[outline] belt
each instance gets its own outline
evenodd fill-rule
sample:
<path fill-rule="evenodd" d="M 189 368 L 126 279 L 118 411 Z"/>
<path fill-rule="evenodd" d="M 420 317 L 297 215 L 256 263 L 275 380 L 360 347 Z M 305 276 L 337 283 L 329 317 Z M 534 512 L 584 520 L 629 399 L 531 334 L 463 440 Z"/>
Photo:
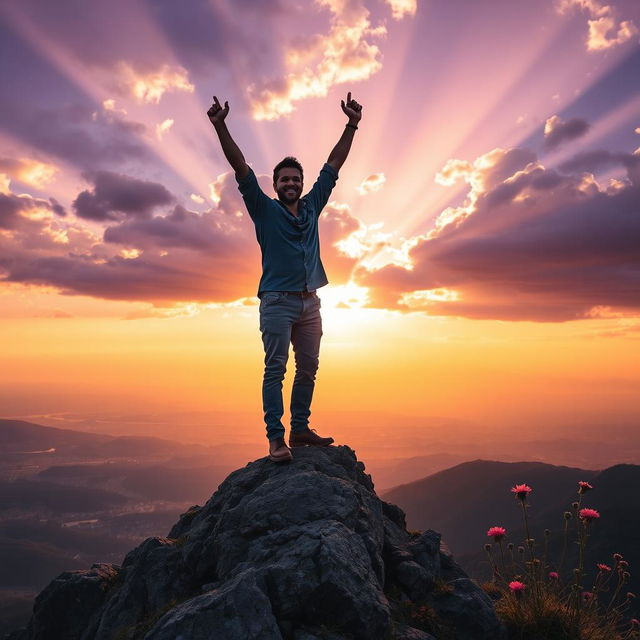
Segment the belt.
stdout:
<path fill-rule="evenodd" d="M 315 296 L 316 292 L 315 290 L 311 291 L 288 291 L 282 292 L 289 295 L 293 295 L 298 296 L 302 298 L 306 298 L 308 297 Z"/>

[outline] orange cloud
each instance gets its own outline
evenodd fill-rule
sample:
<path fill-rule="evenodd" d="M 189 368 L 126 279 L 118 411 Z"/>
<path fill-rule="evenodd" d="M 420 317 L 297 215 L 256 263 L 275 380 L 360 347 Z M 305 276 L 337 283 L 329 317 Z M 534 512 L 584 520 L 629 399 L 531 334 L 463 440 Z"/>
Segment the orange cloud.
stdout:
<path fill-rule="evenodd" d="M 118 66 L 117 71 L 123 83 L 137 100 L 144 103 L 159 103 L 165 93 L 171 91 L 182 91 L 193 93 L 195 89 L 194 85 L 189 82 L 188 73 L 184 67 L 171 67 L 166 64 L 156 71 L 145 73 L 138 73 L 129 63 L 121 62 Z"/>
<path fill-rule="evenodd" d="M 392 13 L 392 17 L 398 21 L 407 15 L 414 16 L 417 9 L 417 0 L 384 0 L 390 6 Z"/>
<path fill-rule="evenodd" d="M 257 120 L 273 120 L 293 112 L 296 102 L 308 98 L 325 96 L 334 85 L 364 81 L 382 68 L 380 47 L 374 43 L 375 39 L 386 35 L 386 29 L 383 24 L 372 26 L 369 13 L 362 0 L 316 0 L 317 4 L 328 9 L 332 14 L 329 32 L 290 46 L 285 52 L 284 57 L 287 65 L 291 70 L 282 78 L 252 85 L 249 89 L 253 117 Z M 405 15 L 413 15 L 412 6 L 416 4 L 410 0 L 393 0 L 390 4 L 395 18 L 399 19 Z"/>
<path fill-rule="evenodd" d="M 384 173 L 378 173 L 368 176 L 357 188 L 357 190 L 361 195 L 365 195 L 369 193 L 380 191 L 386 182 L 386 178 Z"/>
<path fill-rule="evenodd" d="M 575 6 L 587 12 L 590 16 L 588 23 L 587 47 L 588 51 L 599 51 L 606 50 L 626 42 L 639 33 L 638 29 L 631 20 L 620 21 L 616 18 L 614 9 L 609 5 L 603 5 L 597 0 L 561 0 L 557 6 L 559 12 L 564 14 Z"/>
<path fill-rule="evenodd" d="M 222 174 L 216 181 L 217 204 L 201 214 L 176 203 L 176 197 L 159 184 L 107 172 L 96 172 L 87 176 L 94 184 L 94 189 L 82 191 L 73 203 L 78 219 L 58 220 L 65 213 L 57 203 L 25 196 L 0 196 L 0 280 L 41 286 L 49 285 L 68 295 L 82 295 L 115 300 L 145 301 L 164 307 L 193 303 L 226 303 L 255 295 L 260 273 L 260 257 L 253 227 L 247 215 L 237 215 L 244 207 L 233 173 Z M 332 202 L 322 212 L 323 261 L 332 281 L 338 284 L 347 282 L 358 259 L 347 255 L 339 249 L 340 240 L 357 230 L 360 224 L 351 214 L 348 207 Z M 102 238 L 89 232 L 85 217 L 94 229 L 96 224 L 106 225 Z M 263 189 L 271 190 L 270 176 L 258 176 Z"/>
<path fill-rule="evenodd" d="M 479 157 L 461 172 L 469 187 L 464 206 L 443 211 L 430 233 L 404 242 L 408 264 L 393 263 L 380 267 L 360 268 L 355 273 L 356 283 L 368 287 L 372 306 L 402 309 L 422 309 L 435 314 L 510 320 L 559 321 L 594 317 L 594 309 L 610 308 L 616 313 L 640 314 L 640 300 L 637 295 L 640 278 L 640 258 L 636 238 L 640 236 L 640 157 L 630 153 L 601 151 L 579 154 L 561 165 L 561 172 L 541 166 L 534 153 L 525 149 L 497 149 Z M 627 179 L 618 183 L 615 189 L 601 189 L 593 175 L 594 171 L 606 170 L 619 166 L 627 170 Z"/>
<path fill-rule="evenodd" d="M 3 185 L 0 191 L 8 192 L 9 186 L 9 180 L 11 179 L 20 181 L 37 188 L 41 189 L 51 182 L 59 171 L 58 167 L 52 164 L 28 158 L 21 158 L 17 159 L 9 158 L 0 158 L 0 174 L 4 175 Z"/>
<path fill-rule="evenodd" d="M 172 127 L 174 123 L 174 119 L 165 119 L 162 123 L 158 124 L 155 129 L 158 140 L 162 140 L 165 133 Z"/>

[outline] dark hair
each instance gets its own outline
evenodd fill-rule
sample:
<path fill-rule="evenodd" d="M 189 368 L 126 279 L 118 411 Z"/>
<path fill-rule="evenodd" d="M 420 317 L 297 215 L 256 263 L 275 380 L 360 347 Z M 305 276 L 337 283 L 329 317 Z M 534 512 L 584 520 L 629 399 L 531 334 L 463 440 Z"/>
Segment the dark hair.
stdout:
<path fill-rule="evenodd" d="M 278 175 L 279 170 L 285 168 L 294 168 L 300 171 L 301 177 L 303 180 L 303 170 L 302 166 L 298 160 L 295 157 L 289 156 L 282 160 L 274 167 L 273 172 L 273 179 L 274 185 L 277 181 Z"/>

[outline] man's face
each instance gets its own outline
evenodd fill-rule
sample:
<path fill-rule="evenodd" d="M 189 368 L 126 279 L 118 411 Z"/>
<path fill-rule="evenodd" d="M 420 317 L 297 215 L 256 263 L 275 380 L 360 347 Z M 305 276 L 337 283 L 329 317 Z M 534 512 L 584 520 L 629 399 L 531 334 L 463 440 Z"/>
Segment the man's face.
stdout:
<path fill-rule="evenodd" d="M 274 188 L 280 201 L 286 204 L 293 204 L 300 198 L 303 184 L 301 174 L 299 170 L 295 168 L 281 168 L 278 173 L 278 178 L 274 184 Z"/>

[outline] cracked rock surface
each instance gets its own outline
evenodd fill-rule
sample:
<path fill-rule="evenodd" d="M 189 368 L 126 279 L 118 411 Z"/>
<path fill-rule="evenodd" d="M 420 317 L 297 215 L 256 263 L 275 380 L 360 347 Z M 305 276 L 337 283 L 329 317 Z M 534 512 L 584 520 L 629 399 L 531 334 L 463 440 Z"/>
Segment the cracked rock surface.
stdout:
<path fill-rule="evenodd" d="M 506 637 L 489 598 L 440 548 L 439 533 L 408 534 L 402 509 L 378 499 L 369 475 L 348 446 L 334 446 L 323 448 L 296 448 L 292 462 L 275 464 L 263 457 L 230 474 L 204 506 L 191 507 L 165 537 L 149 538 L 126 556 L 122 566 L 95 565 L 89 570 L 62 574 L 39 594 L 28 629 L 10 634 L 11 640 L 172 640 L 180 639 L 259 640 L 496 640 Z"/>

